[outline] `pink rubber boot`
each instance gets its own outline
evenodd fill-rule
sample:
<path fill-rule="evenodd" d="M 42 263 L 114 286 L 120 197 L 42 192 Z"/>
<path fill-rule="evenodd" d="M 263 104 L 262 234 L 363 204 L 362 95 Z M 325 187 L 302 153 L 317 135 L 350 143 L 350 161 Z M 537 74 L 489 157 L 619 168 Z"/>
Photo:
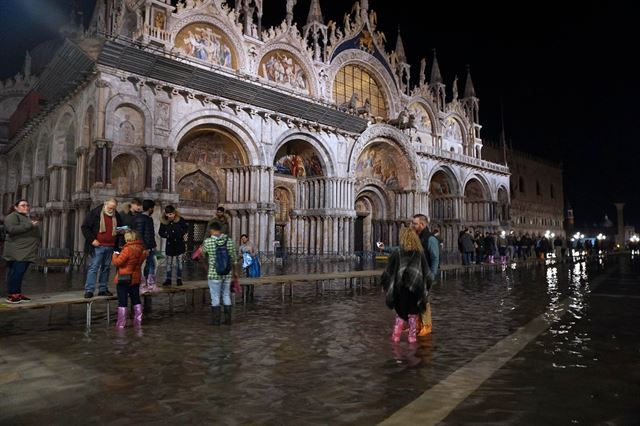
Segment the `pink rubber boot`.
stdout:
<path fill-rule="evenodd" d="M 133 306 L 134 316 L 133 322 L 133 326 L 136 328 L 140 328 L 142 323 L 142 321 L 143 309 L 141 304 L 138 304 Z"/>
<path fill-rule="evenodd" d="M 395 323 L 392 335 L 391 340 L 396 343 L 400 341 L 400 339 L 405 321 L 400 318 L 399 316 L 396 316 Z"/>
<path fill-rule="evenodd" d="M 117 313 L 117 317 L 116 328 L 120 329 L 125 328 L 127 317 L 128 311 L 127 307 L 118 307 Z"/>
<path fill-rule="evenodd" d="M 409 323 L 409 327 L 408 342 L 411 343 L 415 343 L 417 340 L 416 336 L 417 330 L 417 316 L 415 315 L 409 315 L 408 321 Z"/>

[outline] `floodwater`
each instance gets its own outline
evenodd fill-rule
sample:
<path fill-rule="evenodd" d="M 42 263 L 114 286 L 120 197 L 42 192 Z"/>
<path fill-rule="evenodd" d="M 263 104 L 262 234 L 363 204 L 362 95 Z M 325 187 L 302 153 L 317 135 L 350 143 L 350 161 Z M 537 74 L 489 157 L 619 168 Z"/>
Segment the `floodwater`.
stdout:
<path fill-rule="evenodd" d="M 176 300 L 174 314 L 158 297 L 151 318 L 145 318 L 141 333 L 131 328 L 118 332 L 96 314 L 91 331 L 84 331 L 83 308 L 75 307 L 69 320 L 66 309 L 55 312 L 52 325 L 47 325 L 47 311 L 0 313 L 0 424 L 138 423 L 181 424 L 194 423 L 243 424 L 371 424 L 382 421 L 483 352 L 541 314 L 551 326 L 451 412 L 442 424 L 590 424 L 609 421 L 613 424 L 638 424 L 640 385 L 640 333 L 637 326 L 640 316 L 639 283 L 637 261 L 621 256 L 603 262 L 538 266 L 458 276 L 436 284 L 432 293 L 434 333 L 415 344 L 389 342 L 394 314 L 386 308 L 379 286 L 366 284 L 354 291 L 339 283 L 319 295 L 313 285 L 296 286 L 293 299 L 282 303 L 279 286 L 257 288 L 253 303 L 235 306 L 232 326 L 211 326 L 209 308 L 201 303 L 200 293 L 185 306 Z M 563 299 L 569 298 L 569 310 L 562 316 L 556 314 Z M 613 298 L 618 283 L 625 283 L 628 292 Z"/>

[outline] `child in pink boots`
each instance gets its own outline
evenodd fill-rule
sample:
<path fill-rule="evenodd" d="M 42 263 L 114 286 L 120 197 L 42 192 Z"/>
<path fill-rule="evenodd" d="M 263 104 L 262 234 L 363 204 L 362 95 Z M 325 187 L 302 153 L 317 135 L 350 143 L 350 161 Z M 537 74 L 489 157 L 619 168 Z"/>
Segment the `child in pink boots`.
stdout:
<path fill-rule="evenodd" d="M 118 309 L 116 328 L 125 328 L 127 317 L 128 295 L 131 299 L 134 314 L 134 319 L 133 323 L 134 327 L 140 327 L 142 320 L 142 307 L 140 299 L 141 266 L 144 262 L 148 254 L 142 242 L 135 231 L 127 231 L 124 236 L 126 244 L 120 253 L 115 251 L 112 256 L 112 263 L 117 267 L 117 273 L 114 280 L 117 285 Z"/>

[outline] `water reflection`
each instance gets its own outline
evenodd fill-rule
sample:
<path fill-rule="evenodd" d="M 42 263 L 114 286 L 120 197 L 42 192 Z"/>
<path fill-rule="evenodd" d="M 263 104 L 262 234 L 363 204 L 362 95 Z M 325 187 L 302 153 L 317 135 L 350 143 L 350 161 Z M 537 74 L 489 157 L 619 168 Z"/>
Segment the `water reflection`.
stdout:
<path fill-rule="evenodd" d="M 143 323 L 142 334 L 130 327 L 120 331 L 95 324 L 91 334 L 78 331 L 83 321 L 80 310 L 72 325 L 56 324 L 46 332 L 33 331 L 42 328 L 42 316 L 17 315 L 0 330 L 0 349 L 19 343 L 35 351 L 26 350 L 23 362 L 40 361 L 32 356 L 44 352 L 57 375 L 47 386 L 60 382 L 68 369 L 58 368 L 48 357 L 64 360 L 78 370 L 91 372 L 73 384 L 80 395 L 93 391 L 97 396 L 63 408 L 69 417 L 98 422 L 114 421 L 114 408 L 126 401 L 139 409 L 134 412 L 118 411 L 120 422 L 267 424 L 291 423 L 372 424 L 380 421 L 548 309 L 551 341 L 543 347 L 558 368 L 584 368 L 584 356 L 595 358 L 588 334 L 575 331 L 575 322 L 588 315 L 588 269 L 585 261 L 572 265 L 561 264 L 548 267 L 521 268 L 452 277 L 433 287 L 434 333 L 408 345 L 405 334 L 398 346 L 389 341 L 394 315 L 386 307 L 379 287 L 364 288 L 358 296 L 339 285 L 317 297 L 314 285 L 297 287 L 293 301 L 282 304 L 278 287 L 256 287 L 256 302 L 235 310 L 233 326 L 212 328 L 207 306 L 170 315 L 167 300 L 154 300 L 155 316 Z M 47 423 L 51 409 L 3 418 L 9 407 L 0 398 L 0 423 Z M 559 323 L 560 301 L 569 296 L 570 317 Z M 506 395 L 514 389 L 503 389 Z"/>

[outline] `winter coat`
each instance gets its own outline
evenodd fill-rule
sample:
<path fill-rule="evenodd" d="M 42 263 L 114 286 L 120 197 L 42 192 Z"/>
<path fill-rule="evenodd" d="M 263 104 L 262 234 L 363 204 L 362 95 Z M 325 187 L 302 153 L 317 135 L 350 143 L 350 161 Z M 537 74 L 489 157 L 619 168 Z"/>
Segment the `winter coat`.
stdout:
<path fill-rule="evenodd" d="M 432 274 L 436 276 L 438 272 L 439 264 L 440 242 L 436 236 L 429 232 L 430 231 L 425 227 L 419 235 L 420 240 L 422 244 L 427 263 Z"/>
<path fill-rule="evenodd" d="M 459 241 L 460 244 L 463 252 L 474 252 L 475 250 L 475 244 L 473 238 L 470 234 L 465 232 L 465 233 L 460 236 Z"/>
<path fill-rule="evenodd" d="M 397 250 L 392 253 L 387 267 L 381 278 L 383 288 L 386 292 L 386 303 L 388 307 L 395 310 L 398 316 L 407 321 L 409 315 L 415 315 L 425 310 L 427 302 L 428 290 L 429 285 L 427 281 L 432 280 L 432 275 L 423 252 L 418 251 L 408 252 L 401 250 Z"/>
<path fill-rule="evenodd" d="M 184 239 L 184 235 L 188 233 L 188 225 L 184 219 L 180 217 L 177 210 L 175 220 L 169 221 L 164 214 L 161 219 L 161 224 L 159 230 L 159 236 L 167 239 L 165 251 L 167 256 L 177 256 L 185 253 L 186 247 Z"/>
<path fill-rule="evenodd" d="M 81 226 L 81 230 L 85 239 L 85 253 L 93 255 L 94 251 L 94 247 L 91 243 L 97 238 L 100 227 L 101 216 L 103 209 L 103 205 L 99 205 L 99 206 L 90 211 Z M 122 238 L 120 235 L 116 235 L 115 250 L 122 246 Z M 115 210 L 114 214 L 119 227 L 122 223 L 122 221 L 119 213 Z"/>
<path fill-rule="evenodd" d="M 131 228 L 138 233 L 138 237 L 143 240 L 146 249 L 154 249 L 156 245 L 154 223 L 153 219 L 148 214 L 144 213 L 140 213 L 133 216 Z"/>
<path fill-rule="evenodd" d="M 121 253 L 112 255 L 112 262 L 117 269 L 117 271 L 114 282 L 118 284 L 119 275 L 132 274 L 131 285 L 136 285 L 141 283 L 141 267 L 145 260 L 148 254 L 141 240 L 136 240 L 125 244 L 125 245 Z"/>
<path fill-rule="evenodd" d="M 6 261 L 22 261 L 33 262 L 37 260 L 38 249 L 40 245 L 41 237 L 40 229 L 37 225 L 33 225 L 30 219 L 25 215 L 14 211 L 4 218 L 4 223 L 6 236 L 3 256 Z"/>

